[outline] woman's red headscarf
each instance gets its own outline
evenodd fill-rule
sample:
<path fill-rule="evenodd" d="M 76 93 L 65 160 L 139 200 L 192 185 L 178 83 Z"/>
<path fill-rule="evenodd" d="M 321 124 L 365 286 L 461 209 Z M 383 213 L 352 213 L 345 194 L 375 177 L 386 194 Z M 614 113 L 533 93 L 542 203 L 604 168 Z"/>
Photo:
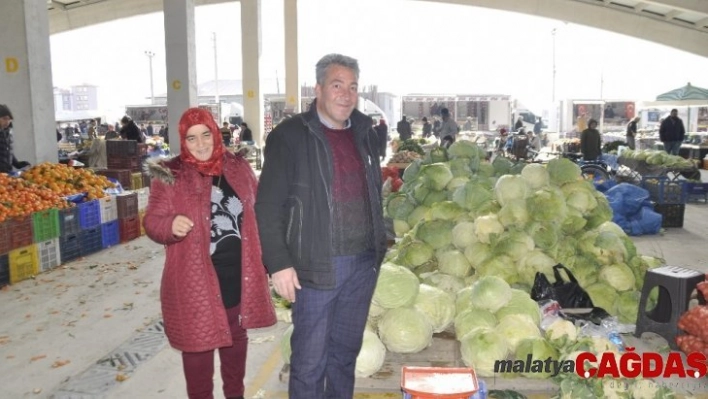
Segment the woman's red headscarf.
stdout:
<path fill-rule="evenodd" d="M 222 174 L 222 170 L 223 156 L 225 152 L 219 129 L 215 122 L 211 113 L 205 109 L 197 108 L 188 108 L 182 115 L 179 122 L 180 150 L 180 157 L 182 161 L 196 168 L 200 173 L 210 176 L 218 176 Z M 199 161 L 193 156 L 187 147 L 186 142 L 186 135 L 189 128 L 200 124 L 204 125 L 211 131 L 213 139 L 213 151 L 211 157 L 205 161 Z"/>

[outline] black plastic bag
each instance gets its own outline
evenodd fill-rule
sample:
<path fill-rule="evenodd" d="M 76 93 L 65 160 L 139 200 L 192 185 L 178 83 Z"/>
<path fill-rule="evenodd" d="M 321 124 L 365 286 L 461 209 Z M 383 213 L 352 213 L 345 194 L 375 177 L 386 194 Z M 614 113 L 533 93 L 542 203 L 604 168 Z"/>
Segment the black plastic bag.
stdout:
<path fill-rule="evenodd" d="M 577 308 L 595 308 L 587 292 L 581 287 L 571 271 L 561 264 L 557 264 L 554 268 L 555 283 L 551 284 L 547 277 L 543 273 L 537 272 L 535 276 L 534 284 L 531 291 L 531 298 L 537 301 L 550 299 L 558 302 L 561 307 L 566 309 Z M 567 282 L 561 274 L 561 270 L 565 271 L 567 278 Z"/>

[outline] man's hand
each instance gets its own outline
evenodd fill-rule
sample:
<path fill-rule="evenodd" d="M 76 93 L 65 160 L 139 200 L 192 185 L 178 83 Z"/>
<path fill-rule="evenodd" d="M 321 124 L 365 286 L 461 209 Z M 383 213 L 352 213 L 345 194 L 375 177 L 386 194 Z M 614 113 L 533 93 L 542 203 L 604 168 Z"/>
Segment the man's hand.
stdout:
<path fill-rule="evenodd" d="M 187 217 L 182 215 L 178 215 L 173 219 L 172 226 L 172 231 L 173 235 L 180 238 L 184 237 L 193 229 L 194 223 Z"/>
<path fill-rule="evenodd" d="M 295 269 L 291 267 L 272 274 L 271 278 L 276 292 L 282 297 L 291 302 L 295 302 L 295 290 L 301 288 Z"/>

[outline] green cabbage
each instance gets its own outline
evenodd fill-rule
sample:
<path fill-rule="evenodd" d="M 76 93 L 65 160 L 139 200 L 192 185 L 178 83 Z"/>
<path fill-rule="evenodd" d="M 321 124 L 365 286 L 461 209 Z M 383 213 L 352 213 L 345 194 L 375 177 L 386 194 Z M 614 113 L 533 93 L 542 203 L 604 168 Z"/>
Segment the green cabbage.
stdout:
<path fill-rule="evenodd" d="M 558 243 L 559 237 L 558 224 L 534 222 L 528 225 L 526 231 L 529 236 L 533 238 L 535 245 L 539 248 L 547 250 L 553 248 Z"/>
<path fill-rule="evenodd" d="M 637 320 L 639 306 L 639 302 L 641 294 L 639 291 L 628 291 L 620 294 L 615 303 L 620 323 L 636 324 Z"/>
<path fill-rule="evenodd" d="M 355 371 L 355 376 L 358 378 L 366 378 L 374 374 L 380 370 L 384 363 L 386 352 L 386 348 L 377 335 L 373 332 L 369 330 L 364 330 L 362 345 L 356 360 Z"/>
<path fill-rule="evenodd" d="M 454 324 L 456 336 L 458 340 L 462 340 L 465 336 L 478 330 L 478 329 L 491 328 L 495 327 L 497 324 L 497 319 L 494 314 L 484 309 L 473 308 L 469 308 L 458 315 L 454 318 Z"/>
<path fill-rule="evenodd" d="M 416 205 L 413 199 L 404 193 L 395 193 L 390 196 L 387 202 L 386 211 L 391 218 L 401 220 L 405 220 L 410 213 L 414 210 Z"/>
<path fill-rule="evenodd" d="M 584 287 L 591 299 L 594 306 L 602 308 L 611 314 L 616 314 L 615 305 L 618 295 L 615 289 L 605 283 L 599 282 L 586 287 Z"/>
<path fill-rule="evenodd" d="M 496 312 L 495 315 L 499 321 L 500 320 L 509 315 L 516 314 L 527 315 L 538 325 L 540 322 L 540 311 L 537 302 L 532 299 L 528 293 L 517 289 L 512 289 L 511 298 L 507 304 Z"/>
<path fill-rule="evenodd" d="M 445 187 L 453 177 L 452 173 L 447 165 L 443 163 L 434 163 L 427 165 L 425 165 L 421 168 L 420 175 L 424 177 L 426 185 L 432 190 L 439 191 L 443 190 Z"/>
<path fill-rule="evenodd" d="M 526 254 L 520 261 L 518 266 L 519 280 L 527 284 L 533 285 L 536 273 L 540 272 L 549 277 L 553 275 L 553 268 L 557 263 L 555 260 L 547 255 L 539 249 L 534 249 Z"/>
<path fill-rule="evenodd" d="M 449 275 L 438 271 L 433 272 L 424 274 L 421 274 L 421 279 L 423 283 L 436 287 L 452 295 L 456 295 L 456 294 L 460 289 L 464 288 L 464 282 L 461 278 Z"/>
<path fill-rule="evenodd" d="M 453 321 L 455 314 L 455 303 L 452 295 L 436 287 L 421 283 L 419 293 L 414 304 L 414 308 L 426 317 L 426 318 L 431 325 L 434 333 L 438 333 L 444 331 Z"/>
<path fill-rule="evenodd" d="M 567 208 L 562 191 L 556 187 L 547 187 L 536 191 L 527 198 L 527 210 L 531 218 L 536 221 L 543 222 L 561 223 L 565 218 L 567 213 Z"/>
<path fill-rule="evenodd" d="M 569 183 L 562 186 L 562 190 L 565 195 L 567 206 L 577 210 L 582 214 L 586 214 L 593 210 L 597 205 L 597 201 L 594 196 L 595 189 L 593 185 L 587 181 L 582 180 Z"/>
<path fill-rule="evenodd" d="M 373 296 L 373 301 L 377 304 L 388 309 L 411 305 L 414 301 L 419 289 L 419 282 L 418 277 L 409 270 L 404 267 L 389 263 L 384 263 L 381 268 Z"/>
<path fill-rule="evenodd" d="M 544 165 L 538 164 L 529 164 L 522 170 L 521 175 L 522 177 L 527 183 L 531 189 L 536 190 L 549 185 L 550 177 L 548 171 Z"/>
<path fill-rule="evenodd" d="M 466 248 L 464 254 L 471 266 L 475 269 L 479 268 L 483 264 L 491 257 L 492 250 L 490 245 L 479 242 L 477 242 Z"/>
<path fill-rule="evenodd" d="M 485 209 L 488 209 L 494 198 L 492 191 L 476 181 L 471 180 L 463 186 L 458 187 L 453 193 L 452 198 L 454 202 L 468 210 L 478 212 Z"/>
<path fill-rule="evenodd" d="M 432 327 L 424 315 L 414 309 L 404 307 L 388 310 L 378 324 L 380 338 L 389 351 L 397 353 L 417 353 L 428 347 L 432 341 Z"/>
<path fill-rule="evenodd" d="M 567 320 L 561 319 L 560 318 L 549 325 L 545 332 L 545 336 L 548 341 L 557 348 L 564 348 L 577 340 L 577 329 L 573 323 Z"/>
<path fill-rule="evenodd" d="M 438 191 L 432 190 L 428 192 L 428 193 L 422 203 L 424 206 L 431 207 L 435 204 L 441 201 L 444 201 L 448 199 L 448 193 L 444 191 Z"/>
<path fill-rule="evenodd" d="M 395 232 L 396 237 L 401 237 L 408 233 L 411 229 L 410 225 L 406 222 L 402 220 L 394 219 L 393 222 L 394 234 Z"/>
<path fill-rule="evenodd" d="M 510 160 L 504 157 L 496 157 L 492 162 L 492 167 L 494 171 L 494 176 L 501 176 L 510 174 L 510 171 L 513 164 Z"/>
<path fill-rule="evenodd" d="M 451 244 L 452 240 L 452 230 L 454 226 L 453 222 L 445 220 L 433 220 L 431 221 L 422 221 L 417 226 L 416 238 L 428 244 L 435 249 L 443 248 Z"/>
<path fill-rule="evenodd" d="M 524 232 L 516 231 L 509 231 L 501 234 L 493 248 L 493 253 L 496 255 L 508 255 L 512 260 L 517 261 L 528 254 L 528 253 L 534 249 L 535 245 L 534 240 Z"/>
<path fill-rule="evenodd" d="M 504 232 L 504 226 L 499 221 L 497 215 L 491 214 L 492 215 L 480 216 L 475 221 L 475 233 L 479 241 L 479 242 L 488 244 L 498 236 Z"/>
<path fill-rule="evenodd" d="M 498 202 L 502 207 L 511 201 L 525 199 L 528 193 L 528 188 L 524 179 L 518 175 L 503 175 L 497 181 L 494 190 L 495 196 Z"/>
<path fill-rule="evenodd" d="M 458 315 L 467 310 L 472 308 L 471 295 L 472 289 L 471 284 L 461 289 L 457 292 L 455 301 L 456 315 Z"/>
<path fill-rule="evenodd" d="M 515 262 L 509 257 L 505 255 L 499 255 L 501 256 L 492 257 L 488 259 L 476 269 L 476 274 L 483 276 L 495 276 L 504 280 L 510 284 L 516 284 L 519 280 L 519 274 Z"/>
<path fill-rule="evenodd" d="M 419 221 L 425 218 L 430 208 L 424 205 L 420 205 L 413 210 L 408 216 L 406 222 L 407 220 L 408 225 L 412 227 L 416 225 Z"/>
<path fill-rule="evenodd" d="M 517 314 L 511 314 L 499 319 L 499 323 L 495 329 L 498 334 L 504 337 L 507 343 L 510 351 L 515 351 L 519 343 L 523 340 L 529 338 L 540 338 L 541 336 L 540 330 L 531 317 L 527 315 Z"/>
<path fill-rule="evenodd" d="M 532 360 L 545 360 L 549 358 L 557 361 L 559 355 L 557 350 L 548 342 L 542 338 L 538 337 L 536 338 L 528 338 L 521 341 L 518 345 L 515 352 L 516 359 L 526 360 L 529 354 Z M 541 379 L 546 379 L 552 376 L 553 370 L 549 372 L 543 372 L 539 373 L 535 372 L 525 373 L 523 375 L 528 378 Z"/>
<path fill-rule="evenodd" d="M 470 158 L 466 158 L 462 157 L 463 158 L 456 158 L 449 162 L 449 166 L 452 174 L 455 178 L 460 177 L 468 176 L 472 174 L 472 171 L 470 165 Z"/>
<path fill-rule="evenodd" d="M 458 177 L 454 177 L 450 181 L 446 187 L 446 191 L 454 193 L 457 188 L 462 187 L 468 182 L 469 182 L 469 178 L 466 176 L 462 176 Z"/>
<path fill-rule="evenodd" d="M 517 199 L 510 201 L 503 206 L 501 208 L 498 214 L 498 218 L 500 222 L 504 227 L 508 228 L 512 227 L 523 228 L 528 224 L 530 218 L 526 206 L 526 199 Z"/>
<path fill-rule="evenodd" d="M 454 202 L 450 201 L 441 201 L 431 205 L 429 212 L 428 220 L 434 220 L 438 219 L 447 220 L 454 220 L 461 215 L 466 213 L 466 210 Z"/>
<path fill-rule="evenodd" d="M 600 281 L 605 282 L 617 291 L 622 292 L 634 288 L 635 284 L 635 277 L 630 268 L 625 263 L 617 263 L 619 264 L 608 265 L 601 268 L 599 274 Z"/>
<path fill-rule="evenodd" d="M 475 227 L 473 222 L 458 222 L 455 226 L 452 231 L 452 242 L 456 247 L 460 249 L 464 249 L 479 241 L 475 233 Z"/>
<path fill-rule="evenodd" d="M 431 260 L 434 254 L 434 249 L 422 241 L 415 240 L 405 243 L 407 244 L 400 245 L 397 258 L 396 259 L 396 263 L 413 268 L 421 265 Z"/>
<path fill-rule="evenodd" d="M 486 377 L 490 377 L 494 376 L 494 361 L 506 359 L 509 353 L 509 349 L 508 344 L 504 338 L 494 330 L 489 328 L 482 328 L 461 338 L 461 357 L 466 366 L 473 368 L 478 376 Z"/>
<path fill-rule="evenodd" d="M 440 272 L 462 278 L 466 277 L 471 272 L 471 265 L 462 252 L 453 248 L 452 250 L 447 250 L 443 252 L 438 256 L 438 265 Z"/>
<path fill-rule="evenodd" d="M 487 310 L 491 312 L 496 312 L 508 303 L 511 297 L 511 289 L 508 283 L 499 277 L 491 276 L 485 276 L 476 281 L 472 286 L 471 298 L 473 306 L 478 308 Z"/>
<path fill-rule="evenodd" d="M 452 159 L 456 158 L 465 157 L 470 159 L 477 158 L 484 158 L 485 156 L 484 151 L 478 146 L 474 143 L 470 141 L 466 140 L 459 140 L 454 143 L 448 148 L 448 154 Z"/>
<path fill-rule="evenodd" d="M 581 175 L 581 169 L 577 164 L 565 158 L 555 159 L 549 161 L 547 167 L 551 183 L 558 186 L 580 179 Z"/>

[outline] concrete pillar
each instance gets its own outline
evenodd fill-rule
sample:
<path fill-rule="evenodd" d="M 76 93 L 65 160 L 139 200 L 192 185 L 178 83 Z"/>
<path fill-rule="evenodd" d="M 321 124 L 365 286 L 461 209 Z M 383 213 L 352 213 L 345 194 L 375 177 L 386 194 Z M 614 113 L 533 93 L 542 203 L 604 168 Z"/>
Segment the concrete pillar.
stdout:
<path fill-rule="evenodd" d="M 167 92 L 170 150 L 172 154 L 178 154 L 180 150 L 180 145 L 178 127 L 179 120 L 183 112 L 190 107 L 198 106 L 196 67 L 195 20 L 195 0 L 163 0 L 164 8 L 165 43 Z"/>
<path fill-rule="evenodd" d="M 254 141 L 259 146 L 263 144 L 264 120 L 264 97 L 261 89 L 260 80 L 261 34 L 261 0 L 241 0 L 242 58 L 242 68 L 244 120 L 252 131 Z"/>
<path fill-rule="evenodd" d="M 284 23 L 285 45 L 285 71 L 286 93 L 286 100 L 285 111 L 295 113 L 301 112 L 300 107 L 301 102 L 300 97 L 301 92 L 300 90 L 298 60 L 298 27 L 297 0 L 284 0 Z"/>
<path fill-rule="evenodd" d="M 17 159 L 35 164 L 47 161 L 58 162 L 58 149 L 57 145 L 49 34 L 49 21 L 46 1 L 28 0 L 2 0 L 0 4 L 0 13 L 3 17 L 0 26 L 1 71 L 0 76 L 0 103 L 6 103 L 13 113 L 14 153 Z"/>

